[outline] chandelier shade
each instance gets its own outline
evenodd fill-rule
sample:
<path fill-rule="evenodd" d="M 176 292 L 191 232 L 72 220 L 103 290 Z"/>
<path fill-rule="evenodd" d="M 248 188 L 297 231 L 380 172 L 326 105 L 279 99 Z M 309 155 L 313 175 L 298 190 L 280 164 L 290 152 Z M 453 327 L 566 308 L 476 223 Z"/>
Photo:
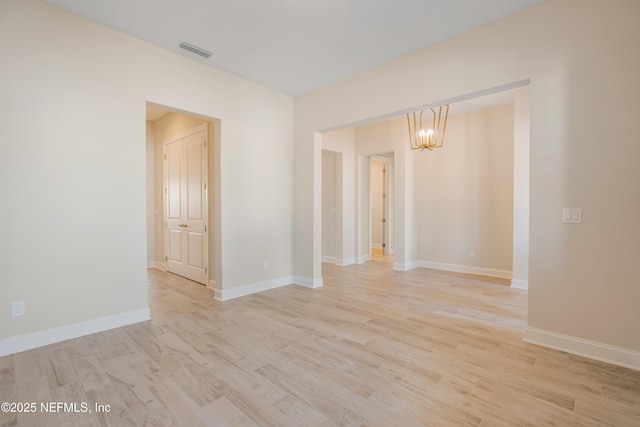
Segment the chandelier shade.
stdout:
<path fill-rule="evenodd" d="M 407 119 L 409 132 L 410 146 L 412 150 L 422 150 L 426 149 L 431 150 L 442 147 L 444 140 L 449 110 L 449 104 L 438 107 L 407 114 Z"/>

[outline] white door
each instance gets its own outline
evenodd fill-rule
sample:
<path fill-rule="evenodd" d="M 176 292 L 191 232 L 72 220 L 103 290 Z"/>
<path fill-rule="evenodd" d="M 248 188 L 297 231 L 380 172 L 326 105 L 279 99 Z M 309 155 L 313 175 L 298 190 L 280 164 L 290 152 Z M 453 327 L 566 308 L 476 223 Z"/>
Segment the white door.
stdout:
<path fill-rule="evenodd" d="M 206 285 L 208 281 L 207 229 L 207 130 L 205 126 L 194 129 L 188 136 L 166 142 L 164 148 L 165 190 L 165 256 L 167 271 L 174 273 Z"/>

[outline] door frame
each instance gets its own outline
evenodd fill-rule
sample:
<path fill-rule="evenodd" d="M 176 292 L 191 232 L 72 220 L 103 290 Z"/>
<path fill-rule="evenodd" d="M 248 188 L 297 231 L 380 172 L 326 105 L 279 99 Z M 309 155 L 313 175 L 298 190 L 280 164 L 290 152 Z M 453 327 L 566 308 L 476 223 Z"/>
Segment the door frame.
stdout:
<path fill-rule="evenodd" d="M 383 216 L 385 220 L 383 227 L 383 254 L 387 256 L 394 256 L 394 193 L 394 162 L 395 156 L 386 158 L 385 154 L 394 154 L 392 150 L 388 152 L 371 154 L 369 156 L 369 186 L 368 190 L 370 195 L 373 187 L 372 178 L 372 161 L 376 160 L 384 163 L 384 181 L 383 192 L 385 196 L 383 200 Z M 371 246 L 372 225 L 371 216 L 373 201 L 371 195 L 369 198 L 369 241 Z"/>
<path fill-rule="evenodd" d="M 210 189 L 209 180 L 209 153 L 210 143 L 208 122 L 175 135 L 163 141 L 163 183 L 163 217 L 164 251 L 165 271 L 169 271 L 166 263 L 168 258 L 169 242 L 168 215 L 168 177 L 166 151 L 168 145 L 179 140 L 184 139 L 197 133 L 204 131 L 205 135 L 204 160 L 204 169 L 203 171 L 205 188 L 203 201 L 205 230 L 205 242 L 203 250 L 203 260 L 207 282 L 202 284 L 208 287 L 210 283 L 209 248 L 209 238 L 210 234 L 209 225 L 209 193 Z"/>

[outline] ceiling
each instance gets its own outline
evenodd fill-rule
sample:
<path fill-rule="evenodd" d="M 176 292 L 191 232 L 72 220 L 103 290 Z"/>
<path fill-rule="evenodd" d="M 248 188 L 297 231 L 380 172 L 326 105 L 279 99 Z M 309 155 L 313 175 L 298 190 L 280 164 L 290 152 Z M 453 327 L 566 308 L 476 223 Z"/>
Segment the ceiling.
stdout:
<path fill-rule="evenodd" d="M 215 0 L 42 0 L 48 3 L 151 43 L 292 96 L 302 94 L 475 28 L 539 3 L 544 0 Z M 187 41 L 214 53 L 212 57 L 206 60 L 177 47 L 181 41 Z"/>

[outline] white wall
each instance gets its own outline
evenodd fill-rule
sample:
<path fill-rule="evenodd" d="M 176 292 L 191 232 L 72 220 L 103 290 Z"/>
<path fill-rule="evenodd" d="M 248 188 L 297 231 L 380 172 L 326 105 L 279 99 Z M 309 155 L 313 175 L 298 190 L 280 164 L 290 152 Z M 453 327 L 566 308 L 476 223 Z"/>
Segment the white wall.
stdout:
<path fill-rule="evenodd" d="M 393 115 L 510 83 L 530 80 L 531 113 L 529 315 L 529 330 L 538 332 L 547 346 L 557 337 L 561 346 L 575 352 L 577 343 L 589 347 L 582 353 L 590 353 L 596 345 L 621 355 L 619 348 L 640 352 L 640 337 L 633 325 L 639 325 L 640 273 L 636 265 L 640 255 L 640 227 L 636 226 L 640 203 L 640 170 L 636 165 L 640 150 L 636 135 L 640 134 L 639 107 L 640 43 L 640 2 L 633 0 L 550 0 L 535 7 L 296 98 L 295 120 L 295 211 L 296 275 L 316 275 L 320 254 L 315 245 L 318 226 L 314 220 L 314 212 L 319 209 L 314 132 L 337 128 Z M 408 166 L 407 156 L 396 153 L 395 163 L 405 194 L 397 194 L 400 207 L 411 209 Z M 582 225 L 561 224 L 561 207 L 583 207 Z M 411 260 L 412 246 L 405 241 L 397 243 L 395 252 L 404 251 L 405 262 Z M 402 211 L 397 216 L 407 218 Z"/>
<path fill-rule="evenodd" d="M 5 120 L 0 128 L 0 217 L 6 226 L 1 233 L 0 271 L 0 341 L 98 318 L 147 309 L 147 289 L 145 107 L 147 101 L 220 119 L 220 193 L 222 241 L 221 280 L 218 284 L 224 290 L 290 276 L 292 272 L 293 108 L 292 98 L 188 59 L 33 0 L 7 0 L 0 3 L 0 38 L 12 41 L 0 44 L 0 114 Z M 26 300 L 27 316 L 16 318 L 9 317 L 10 301 Z M 263 270 L 263 260 L 270 260 L 270 270 Z"/>

